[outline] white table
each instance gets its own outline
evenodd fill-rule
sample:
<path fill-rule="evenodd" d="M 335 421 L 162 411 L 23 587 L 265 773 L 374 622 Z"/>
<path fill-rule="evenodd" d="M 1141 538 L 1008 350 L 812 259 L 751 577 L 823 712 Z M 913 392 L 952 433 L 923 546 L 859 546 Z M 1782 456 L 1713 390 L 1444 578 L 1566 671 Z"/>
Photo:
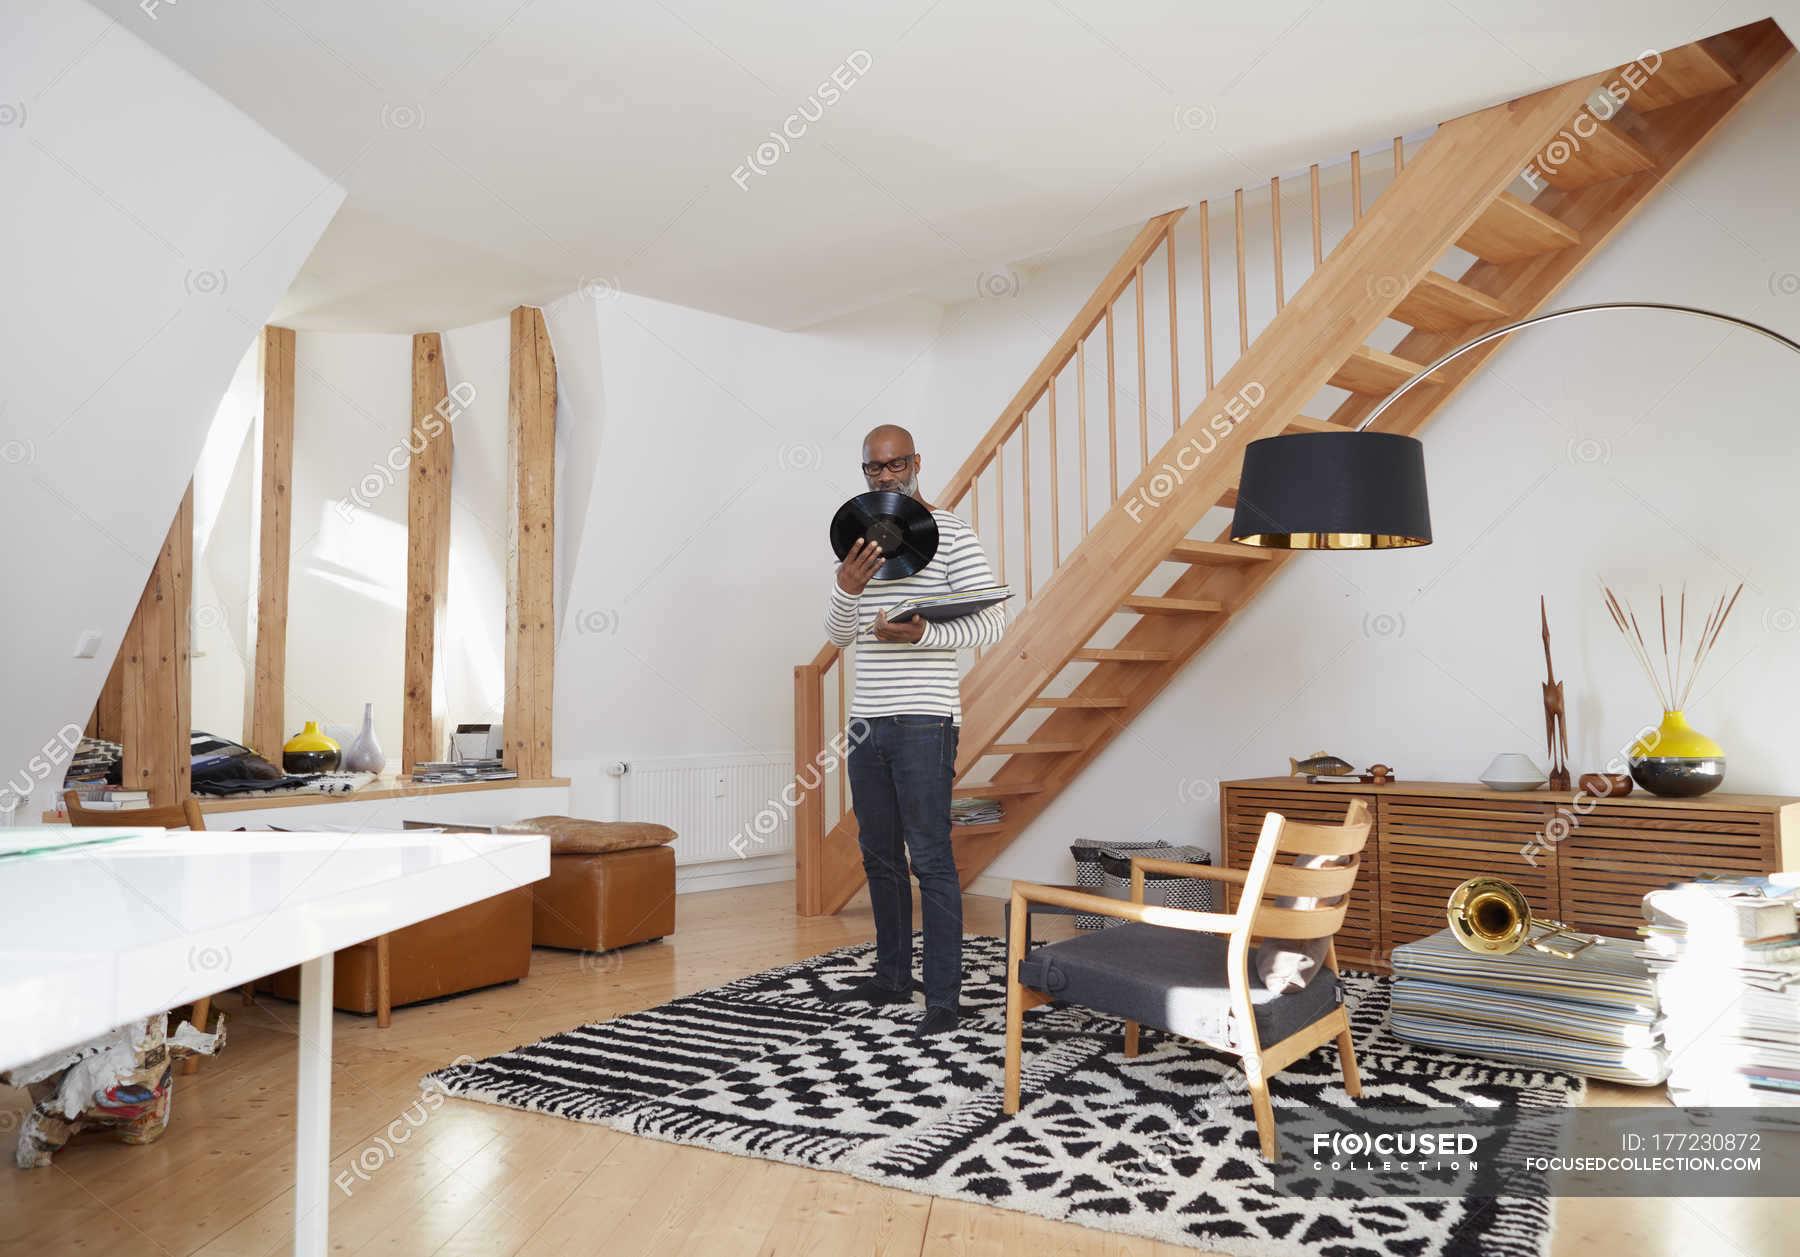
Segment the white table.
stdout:
<path fill-rule="evenodd" d="M 545 877 L 549 870 L 548 838 L 542 836 L 445 833 L 187 833 L 148 829 L 120 842 L 0 860 L 0 1069 L 10 1068 L 82 1042 L 117 1026 L 298 964 L 301 968 L 295 1231 L 296 1257 L 320 1257 L 327 1249 L 333 952 Z"/>

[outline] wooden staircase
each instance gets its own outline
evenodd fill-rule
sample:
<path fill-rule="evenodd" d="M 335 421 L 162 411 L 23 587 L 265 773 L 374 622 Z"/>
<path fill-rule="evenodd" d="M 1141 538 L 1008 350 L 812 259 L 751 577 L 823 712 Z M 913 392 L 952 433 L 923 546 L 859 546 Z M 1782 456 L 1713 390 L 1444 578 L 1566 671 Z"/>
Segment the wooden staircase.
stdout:
<path fill-rule="evenodd" d="M 1288 297 L 1278 207 L 1271 220 L 1275 314 L 1253 339 L 1248 328 L 1244 191 L 1233 197 L 1239 355 L 1216 379 L 1210 208 L 1199 204 L 1205 398 L 1181 421 L 1174 229 L 1185 209 L 1155 217 L 1140 231 L 942 492 L 929 500 L 966 517 L 998 554 L 997 577 L 1005 581 L 1009 525 L 1024 571 L 1005 638 L 980 656 L 963 679 L 957 797 L 998 796 L 1006 809 L 1001 822 L 952 829 L 963 886 L 981 873 L 1289 560 L 1289 553 L 1231 545 L 1212 512 L 1233 506 L 1244 445 L 1265 435 L 1354 429 L 1378 403 L 1425 364 L 1483 331 L 1543 309 L 1566 282 L 1794 50 L 1772 21 L 1764 21 L 1626 65 L 1444 123 L 1410 155 L 1394 140 L 1392 179 L 1371 206 L 1362 208 L 1362 154 L 1349 155 L 1352 225 L 1325 251 L 1319 165 L 1309 168 L 1313 271 Z M 797 911 L 809 915 L 838 912 L 864 881 L 844 774 L 845 656 L 830 645 L 796 671 L 796 764 L 822 768 L 799 774 L 795 816 Z M 1503 342 L 1498 340 L 1460 358 L 1384 412 L 1378 430 L 1416 434 Z M 1159 271 L 1166 271 L 1167 357 L 1154 374 L 1174 431 L 1150 448 L 1151 339 L 1144 294 Z M 1066 548 L 1062 498 L 1079 472 L 1078 541 Z M 1370 344 L 1388 319 L 1410 329 L 1388 350 Z M 1303 415 L 1327 387 L 1342 392 L 1324 420 Z M 1091 519 L 1090 487 L 1104 459 L 1106 503 Z M 1128 322 L 1136 361 L 1118 370 L 1116 343 Z M 1606 87 L 1625 104 L 1595 109 L 1589 98 Z M 1033 560 L 1048 557 L 1051 575 L 1034 584 Z M 1271 180 L 1270 205 L 1282 206 L 1280 180 Z M 1104 414 L 1098 454 L 1088 440 Z M 1217 540 L 1189 537 L 1200 526 Z"/>

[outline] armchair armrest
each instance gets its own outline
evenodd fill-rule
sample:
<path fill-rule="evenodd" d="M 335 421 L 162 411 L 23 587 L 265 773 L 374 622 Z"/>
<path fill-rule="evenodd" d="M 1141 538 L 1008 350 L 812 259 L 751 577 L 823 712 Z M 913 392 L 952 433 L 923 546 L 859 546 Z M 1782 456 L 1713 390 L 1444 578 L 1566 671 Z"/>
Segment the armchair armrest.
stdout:
<path fill-rule="evenodd" d="M 1246 876 L 1246 871 L 1188 862 L 1176 861 L 1145 856 L 1134 856 L 1130 858 L 1131 871 L 1131 902 L 1143 903 L 1146 873 L 1158 873 L 1207 879 L 1242 886 Z"/>
<path fill-rule="evenodd" d="M 1075 910 L 1137 922 L 1207 933 L 1229 934 L 1239 927 L 1240 922 L 1237 914 L 1224 914 L 1138 903 L 1129 903 L 1088 892 L 1057 886 L 1014 881 L 1011 902 L 1014 906 L 1014 930 L 1022 928 L 1022 913 L 1026 904 L 1039 903 L 1059 905 Z"/>
<path fill-rule="evenodd" d="M 1147 872 L 1199 878 L 1241 885 L 1246 879 L 1246 870 L 1219 867 L 1208 864 L 1193 863 L 1142 856 L 1132 856 L 1130 862 L 1135 874 L 1140 867 Z"/>

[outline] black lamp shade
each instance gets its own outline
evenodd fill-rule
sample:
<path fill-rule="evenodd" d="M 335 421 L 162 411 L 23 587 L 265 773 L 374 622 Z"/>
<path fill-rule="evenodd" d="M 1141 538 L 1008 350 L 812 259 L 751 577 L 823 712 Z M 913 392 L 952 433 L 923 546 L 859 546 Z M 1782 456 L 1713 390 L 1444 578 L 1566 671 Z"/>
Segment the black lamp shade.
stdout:
<path fill-rule="evenodd" d="M 1346 431 L 1342 433 L 1295 433 L 1257 440 L 1247 445 L 1230 537 L 1233 541 L 1258 547 L 1282 549 L 1387 549 L 1430 544 L 1431 535 L 1422 444 L 1414 438 L 1391 433 Z"/>

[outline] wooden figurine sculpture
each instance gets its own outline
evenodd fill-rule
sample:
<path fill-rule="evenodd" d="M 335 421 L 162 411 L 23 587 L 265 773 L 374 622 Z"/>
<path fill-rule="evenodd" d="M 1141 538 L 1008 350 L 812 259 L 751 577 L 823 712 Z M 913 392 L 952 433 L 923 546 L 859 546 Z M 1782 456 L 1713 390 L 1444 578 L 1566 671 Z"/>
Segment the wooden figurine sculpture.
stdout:
<path fill-rule="evenodd" d="M 1542 686 L 1549 763 L 1548 786 L 1549 790 L 1570 790 L 1571 778 L 1568 766 L 1567 719 L 1563 684 L 1555 678 L 1551 654 L 1551 643 L 1544 597 L 1540 595 L 1540 610 L 1548 680 Z"/>

